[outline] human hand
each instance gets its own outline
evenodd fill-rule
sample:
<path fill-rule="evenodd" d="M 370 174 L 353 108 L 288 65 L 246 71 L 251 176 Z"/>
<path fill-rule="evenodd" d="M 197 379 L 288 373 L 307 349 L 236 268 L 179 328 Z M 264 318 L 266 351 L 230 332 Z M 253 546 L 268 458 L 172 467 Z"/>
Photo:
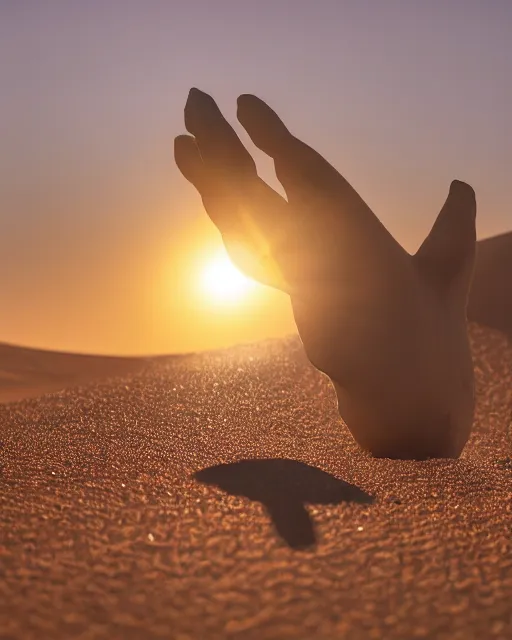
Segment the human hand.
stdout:
<path fill-rule="evenodd" d="M 274 159 L 276 174 L 286 193 L 285 200 L 258 177 L 255 163 L 210 96 L 192 88 L 185 109 L 185 126 L 192 136 L 178 136 L 175 141 L 175 159 L 183 175 L 198 189 L 207 212 L 221 233 L 230 257 L 248 276 L 289 293 L 299 333 L 310 361 L 331 378 L 338 397 L 339 412 L 358 443 L 376 456 L 411 458 L 458 457 L 469 435 L 473 416 L 473 371 L 467 336 L 465 311 L 474 262 L 476 202 L 472 188 L 455 180 L 431 233 L 413 257 L 398 244 L 349 183 L 319 154 L 291 134 L 275 113 L 257 97 L 245 94 L 238 99 L 238 118 L 255 145 Z"/>

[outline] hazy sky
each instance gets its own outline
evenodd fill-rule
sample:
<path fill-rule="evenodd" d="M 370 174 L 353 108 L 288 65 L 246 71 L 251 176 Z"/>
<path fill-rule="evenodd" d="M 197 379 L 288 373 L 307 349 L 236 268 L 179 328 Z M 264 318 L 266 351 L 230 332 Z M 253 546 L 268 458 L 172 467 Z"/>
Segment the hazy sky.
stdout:
<path fill-rule="evenodd" d="M 479 238 L 511 229 L 510 182 L 512 162 L 512 2 L 508 0 L 259 0 L 138 0 L 0 0 L 0 341 L 51 348 L 108 353 L 147 353 L 185 351 L 290 332 L 293 327 L 285 296 L 266 294 L 232 311 L 213 309 L 189 293 L 203 251 L 219 242 L 215 230 L 202 211 L 198 197 L 173 166 L 172 138 L 183 131 L 182 112 L 189 87 L 196 86 L 211 93 L 233 122 L 239 93 L 253 92 L 269 102 L 297 134 L 324 154 L 354 185 L 400 242 L 413 251 L 430 227 L 454 177 L 470 182 L 477 192 Z M 262 164 L 264 178 L 271 176 L 269 161 Z"/>

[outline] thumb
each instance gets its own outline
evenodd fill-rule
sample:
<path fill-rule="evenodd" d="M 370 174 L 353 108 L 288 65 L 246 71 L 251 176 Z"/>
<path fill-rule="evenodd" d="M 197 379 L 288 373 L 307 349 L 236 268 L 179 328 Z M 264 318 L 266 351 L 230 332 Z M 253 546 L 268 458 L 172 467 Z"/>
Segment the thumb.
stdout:
<path fill-rule="evenodd" d="M 476 239 L 476 200 L 474 190 L 468 184 L 455 180 L 451 183 L 448 196 L 429 234 L 414 257 L 418 267 L 441 288 L 449 287 L 454 280 L 467 275 L 468 287 L 474 262 Z"/>

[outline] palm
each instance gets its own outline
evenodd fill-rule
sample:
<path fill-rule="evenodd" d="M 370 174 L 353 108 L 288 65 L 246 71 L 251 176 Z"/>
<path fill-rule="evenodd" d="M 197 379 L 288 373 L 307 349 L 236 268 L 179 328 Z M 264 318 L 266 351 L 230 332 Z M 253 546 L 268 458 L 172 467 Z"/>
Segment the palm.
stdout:
<path fill-rule="evenodd" d="M 241 269 L 257 280 L 284 290 L 290 295 L 298 329 L 311 362 L 332 378 L 342 404 L 346 389 L 354 389 L 360 401 L 371 403 L 391 362 L 397 365 L 389 375 L 394 381 L 387 389 L 394 400 L 399 399 L 401 382 L 406 376 L 424 376 L 425 360 L 431 357 L 420 344 L 425 341 L 425 317 L 432 301 L 443 298 L 441 323 L 463 328 L 466 297 L 471 274 L 474 243 L 474 201 L 470 187 L 456 182 L 433 230 L 416 256 L 412 257 L 400 247 L 352 187 L 325 159 L 290 133 L 275 113 L 262 100 L 248 95 L 239 97 L 238 118 L 255 144 L 274 159 L 276 174 L 286 193 L 285 200 L 258 177 L 254 161 L 208 94 L 192 89 L 185 110 L 185 123 L 192 136 L 177 137 L 175 151 L 178 167 L 200 192 L 205 208 L 220 231 L 230 256 Z M 373 422 L 360 410 L 352 411 L 354 393 L 347 399 L 347 413 L 355 415 L 355 422 Z M 459 350 L 466 363 L 464 336 Z M 418 360 L 420 369 L 411 364 L 411 358 Z M 447 308 L 450 321 L 444 322 Z"/>

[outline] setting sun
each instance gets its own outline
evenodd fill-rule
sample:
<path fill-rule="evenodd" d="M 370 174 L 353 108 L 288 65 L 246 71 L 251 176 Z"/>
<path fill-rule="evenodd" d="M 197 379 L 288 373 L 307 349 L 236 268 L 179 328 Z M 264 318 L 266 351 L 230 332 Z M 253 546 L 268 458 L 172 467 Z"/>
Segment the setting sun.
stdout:
<path fill-rule="evenodd" d="M 201 274 L 201 283 L 203 291 L 214 302 L 231 304 L 239 301 L 244 298 L 256 287 L 256 283 L 244 275 L 235 267 L 226 253 L 224 249 L 215 254 L 212 258 L 205 266 Z"/>

